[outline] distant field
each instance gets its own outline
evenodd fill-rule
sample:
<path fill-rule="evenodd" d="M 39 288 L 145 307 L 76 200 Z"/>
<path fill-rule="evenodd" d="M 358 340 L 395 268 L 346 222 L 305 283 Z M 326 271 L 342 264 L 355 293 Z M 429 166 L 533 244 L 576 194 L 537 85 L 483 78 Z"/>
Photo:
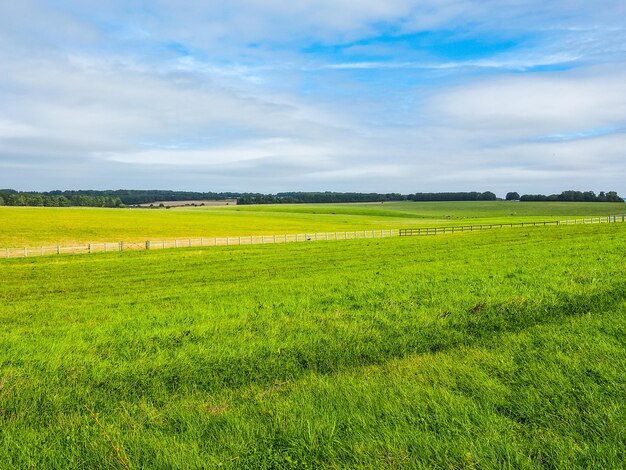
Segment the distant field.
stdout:
<path fill-rule="evenodd" d="M 539 227 L 435 237 L 137 252 L 0 260 L 0 467 L 11 468 L 501 468 L 622 468 L 626 458 L 626 263 L 626 223 L 589 226 Z M 237 213 L 207 210 L 173 212 L 66 210 L 70 226 L 115 220 L 114 229 L 132 231 L 132 221 L 140 220 L 139 229 L 174 230 L 176 221 L 200 229 L 198 220 L 242 222 L 237 229 L 251 229 L 261 213 L 277 224 L 319 223 L 319 207 L 254 207 Z M 403 204 L 382 206 L 386 212 L 414 213 L 406 222 L 453 217 L 510 217 L 510 212 L 530 211 L 523 216 L 581 215 L 615 211 L 614 206 L 532 206 L 512 203 L 480 206 Z M 334 207 L 338 220 L 402 220 L 396 215 L 376 215 L 377 207 L 367 205 Z M 64 232 L 45 223 L 54 211 L 16 210 L 30 224 L 44 213 L 39 228 L 52 237 Z M 95 224 L 89 237 L 103 234 Z"/>
<path fill-rule="evenodd" d="M 161 206 L 166 207 L 173 207 L 196 206 L 218 206 L 237 205 L 237 199 L 229 199 L 227 200 L 197 200 L 175 201 L 161 201 L 150 203 L 139 204 L 140 207 L 157 207 Z"/>
<path fill-rule="evenodd" d="M 234 206 L 163 209 L 34 208 L 14 207 L 0 207 L 0 247 L 13 247 L 96 242 L 135 241 L 197 237 L 263 235 L 292 233 L 356 230 L 361 229 L 388 229 L 409 227 L 523 220 L 539 220 L 579 216 L 621 214 L 626 212 L 626 204 L 606 203 L 527 203 L 498 201 L 494 202 L 409 202 L 387 203 Z"/>

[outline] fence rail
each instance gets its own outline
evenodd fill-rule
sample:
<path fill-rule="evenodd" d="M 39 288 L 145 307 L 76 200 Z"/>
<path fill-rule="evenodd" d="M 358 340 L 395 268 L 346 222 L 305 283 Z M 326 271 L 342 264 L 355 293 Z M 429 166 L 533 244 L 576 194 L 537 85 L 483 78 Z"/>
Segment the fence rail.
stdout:
<path fill-rule="evenodd" d="M 626 222 L 626 215 L 612 215 L 610 216 L 585 218 L 581 219 L 572 219 L 544 221 L 521 222 L 511 223 L 489 224 L 432 227 L 416 228 L 404 228 L 398 230 L 399 236 L 409 236 L 432 235 L 451 233 L 468 232 L 485 230 L 497 228 L 508 228 L 537 226 L 568 225 L 606 223 Z"/>
<path fill-rule="evenodd" d="M 133 250 L 146 250 L 180 248 L 269 244 L 292 243 L 314 241 L 331 241 L 373 238 L 387 238 L 401 236 L 427 236 L 479 231 L 500 228 L 560 225 L 571 225 L 626 222 L 626 215 L 613 215 L 608 216 L 579 219 L 521 222 L 502 224 L 488 224 L 453 226 L 409 228 L 378 230 L 362 230 L 342 232 L 320 232 L 293 234 L 237 236 L 232 237 L 191 238 L 168 240 L 148 240 L 144 242 L 96 242 L 78 246 L 65 246 L 61 245 L 15 248 L 0 248 L 0 258 L 11 258 L 68 254 L 82 254 L 108 252 L 119 252 Z"/>

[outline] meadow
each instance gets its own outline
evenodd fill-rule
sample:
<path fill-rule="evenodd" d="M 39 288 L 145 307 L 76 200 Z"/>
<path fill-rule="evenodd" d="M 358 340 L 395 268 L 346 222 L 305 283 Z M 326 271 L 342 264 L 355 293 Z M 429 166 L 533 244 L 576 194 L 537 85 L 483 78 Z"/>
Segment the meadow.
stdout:
<path fill-rule="evenodd" d="M 626 458 L 626 223 L 590 226 L 535 227 L 431 237 L 185 249 L 0 260 L 0 463 L 6 468 L 622 468 Z M 528 205 L 474 207 L 442 204 L 427 210 L 401 204 L 383 210 L 407 214 L 408 221 L 454 218 L 505 218 Z M 363 206 L 242 208 L 233 217 L 267 213 L 292 214 L 300 221 L 321 210 L 347 218 L 382 209 Z M 553 215 L 598 215 L 599 204 L 551 208 L 542 204 L 542 213 L 524 214 L 525 218 Z M 167 213 L 178 220 L 217 216 L 211 208 Z M 378 214 L 377 224 L 389 217 L 395 223 L 404 216 Z M 153 212 L 122 212 L 145 217 L 156 217 Z"/>
<path fill-rule="evenodd" d="M 511 222 L 622 214 L 626 212 L 626 203 L 541 203 L 496 201 L 492 202 L 403 202 L 352 204 L 309 204 L 180 208 L 172 209 L 135 209 L 0 207 L 0 248 L 34 247 L 44 245 L 82 245 L 92 242 L 138 242 L 164 239 L 286 234 L 313 232 L 392 229 L 409 227 Z"/>

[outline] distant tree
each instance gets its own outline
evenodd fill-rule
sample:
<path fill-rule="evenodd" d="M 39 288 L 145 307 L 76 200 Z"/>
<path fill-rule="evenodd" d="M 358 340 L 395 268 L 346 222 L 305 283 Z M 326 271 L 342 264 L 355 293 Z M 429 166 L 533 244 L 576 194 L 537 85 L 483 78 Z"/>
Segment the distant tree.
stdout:
<path fill-rule="evenodd" d="M 559 194 L 545 195 L 522 195 L 520 198 L 521 201 L 549 201 L 572 202 L 625 202 L 615 191 L 610 191 L 606 193 L 602 191 L 597 195 L 592 191 L 581 192 L 581 191 L 568 190 Z"/>
<path fill-rule="evenodd" d="M 624 202 L 624 198 L 623 200 L 615 191 L 609 191 L 606 195 L 606 201 L 609 202 Z"/>
<path fill-rule="evenodd" d="M 506 195 L 506 200 L 509 201 L 516 201 L 520 199 L 520 197 L 519 193 L 515 192 L 508 192 Z"/>
<path fill-rule="evenodd" d="M 594 192 L 592 191 L 585 191 L 587 192 L 583 192 L 583 201 L 588 202 L 592 202 L 596 200 L 596 196 Z"/>
<path fill-rule="evenodd" d="M 27 205 L 26 202 L 26 197 L 21 193 L 12 193 L 7 195 L 6 204 L 10 206 L 23 206 Z"/>
<path fill-rule="evenodd" d="M 488 200 L 495 200 L 496 198 L 495 194 L 489 191 L 484 193 L 474 192 L 456 192 L 434 193 L 420 193 L 410 194 L 406 196 L 406 199 L 414 201 L 465 201 Z"/>
<path fill-rule="evenodd" d="M 4 206 L 5 204 L 4 199 L 1 195 L 0 197 L 0 206 Z"/>

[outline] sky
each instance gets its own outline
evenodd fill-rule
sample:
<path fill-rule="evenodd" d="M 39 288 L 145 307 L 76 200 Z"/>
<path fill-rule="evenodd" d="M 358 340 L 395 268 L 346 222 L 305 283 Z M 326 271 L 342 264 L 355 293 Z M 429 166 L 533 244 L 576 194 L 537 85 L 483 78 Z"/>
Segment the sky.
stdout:
<path fill-rule="evenodd" d="M 255 192 L 304 191 L 417 192 L 490 190 L 501 196 L 507 192 L 554 193 L 566 190 L 615 190 L 626 196 L 626 0 L 382 0 L 293 0 L 165 1 L 20 0 L 0 2 L 0 187 L 27 190 L 78 189 L 160 189 Z"/>

